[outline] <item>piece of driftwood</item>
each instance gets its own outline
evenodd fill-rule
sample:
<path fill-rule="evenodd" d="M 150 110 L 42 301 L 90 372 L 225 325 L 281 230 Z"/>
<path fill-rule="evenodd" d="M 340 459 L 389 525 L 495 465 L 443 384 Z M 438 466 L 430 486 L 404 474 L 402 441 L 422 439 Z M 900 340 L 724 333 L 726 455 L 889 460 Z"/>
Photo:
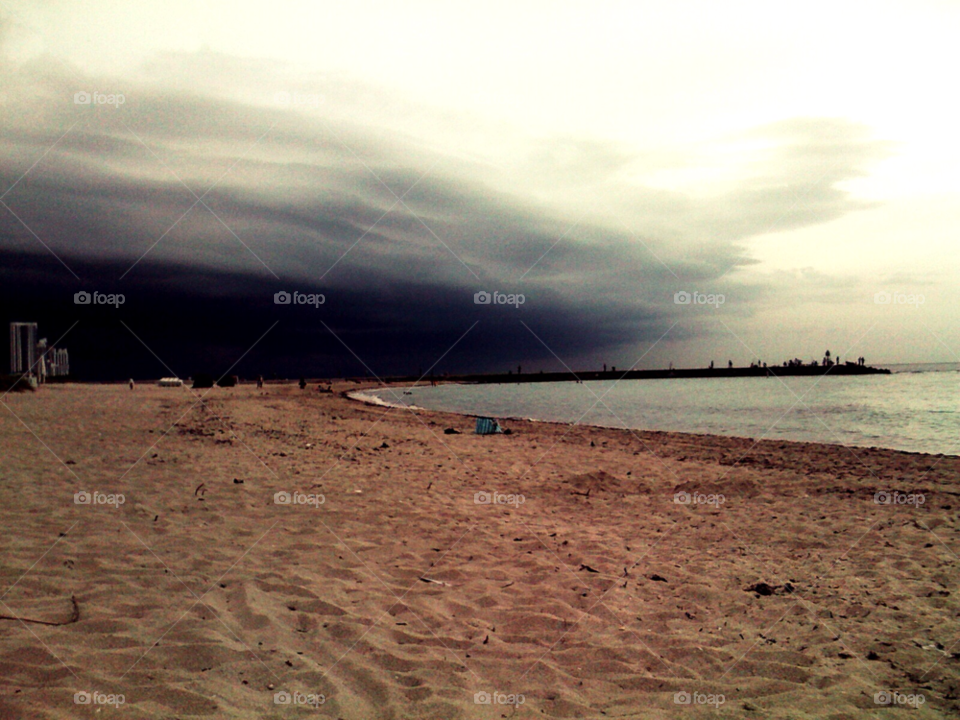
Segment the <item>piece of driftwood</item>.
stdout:
<path fill-rule="evenodd" d="M 60 622 L 55 622 L 18 617 L 14 616 L 0 615 L 0 620 L 13 620 L 28 623 L 38 624 L 50 626 L 63 626 L 77 622 L 80 618 L 80 611 L 75 596 L 71 596 L 72 610 L 71 616 L 68 620 Z"/>

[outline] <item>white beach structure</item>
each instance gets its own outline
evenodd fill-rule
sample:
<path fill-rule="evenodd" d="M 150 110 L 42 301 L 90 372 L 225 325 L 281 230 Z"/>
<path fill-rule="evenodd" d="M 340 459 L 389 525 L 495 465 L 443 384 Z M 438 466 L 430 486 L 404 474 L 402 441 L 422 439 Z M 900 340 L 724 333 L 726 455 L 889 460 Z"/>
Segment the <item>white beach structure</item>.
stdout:
<path fill-rule="evenodd" d="M 35 372 L 35 368 L 37 352 L 37 323 L 10 322 L 10 374 L 30 373 Z"/>

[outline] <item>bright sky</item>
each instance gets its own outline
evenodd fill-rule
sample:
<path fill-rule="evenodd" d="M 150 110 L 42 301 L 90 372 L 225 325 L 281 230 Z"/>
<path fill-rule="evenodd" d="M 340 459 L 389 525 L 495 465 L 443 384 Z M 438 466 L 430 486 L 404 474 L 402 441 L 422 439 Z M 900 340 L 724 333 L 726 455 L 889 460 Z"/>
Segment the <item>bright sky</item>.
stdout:
<path fill-rule="evenodd" d="M 866 196 L 884 199 L 960 191 L 960 143 L 957 138 L 958 105 L 948 80 L 959 64 L 960 3 L 870 3 L 811 2 L 792 9 L 770 2 L 607 2 L 493 2 L 474 5 L 443 2 L 273 2 L 268 6 L 230 2 L 129 3 L 122 0 L 90 0 L 15 5 L 21 58 L 44 50 L 65 57 L 90 74 L 110 76 L 135 72 L 158 53 L 211 51 L 248 59 L 279 61 L 296 73 L 341 73 L 390 89 L 417 103 L 509 124 L 530 135 L 566 135 L 619 141 L 640 149 L 701 142 L 722 144 L 726 135 L 777 120 L 798 116 L 841 117 L 868 124 L 876 137 L 898 141 L 897 155 L 851 186 Z M 733 154 L 718 160 L 735 169 L 740 158 Z M 691 171 L 685 179 L 694 187 L 702 174 Z"/>

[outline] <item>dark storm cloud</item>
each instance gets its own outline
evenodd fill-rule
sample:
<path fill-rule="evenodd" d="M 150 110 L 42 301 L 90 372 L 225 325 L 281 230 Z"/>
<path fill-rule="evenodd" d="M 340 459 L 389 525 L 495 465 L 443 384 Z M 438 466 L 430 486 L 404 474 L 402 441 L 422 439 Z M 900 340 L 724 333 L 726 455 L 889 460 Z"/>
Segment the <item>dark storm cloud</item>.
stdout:
<path fill-rule="evenodd" d="M 248 373 L 270 367 L 281 373 L 363 371 L 323 325 L 321 319 L 378 373 L 425 369 L 476 321 L 480 322 L 445 363 L 446 370 L 503 369 L 524 358 L 554 368 L 560 358 L 580 357 L 656 339 L 681 316 L 671 299 L 678 289 L 700 289 L 741 298 L 740 313 L 764 290 L 734 286 L 726 275 L 750 262 L 737 242 L 770 230 L 824 222 L 861 207 L 836 185 L 860 174 L 887 149 L 866 139 L 865 130 L 838 120 L 794 120 L 762 128 L 755 135 L 771 139 L 771 150 L 738 185 L 710 198 L 697 199 L 627 183 L 627 174 L 645 159 L 616 145 L 568 138 L 538 143 L 496 182 L 489 182 L 491 167 L 435 149 L 402 134 L 349 123 L 336 113 L 309 113 L 225 97 L 207 85 L 178 86 L 166 76 L 161 83 L 79 80 L 53 65 L 16 70 L 7 91 L 0 128 L 0 190 L 9 209 L 0 206 L 0 245 L 5 305 L 17 316 L 39 315 L 56 328 L 81 320 L 69 342 L 91 355 L 99 342 L 125 349 L 78 367 L 92 374 L 164 374 L 119 320 L 153 338 L 184 374 L 208 363 L 224 369 L 277 320 L 271 341 L 245 360 Z M 129 301 L 112 313 L 73 305 L 72 293 L 81 289 L 123 292 Z M 283 289 L 325 293 L 324 307 L 307 310 L 273 305 L 273 293 Z M 182 68 L 216 65 L 223 77 L 245 78 L 266 71 L 207 57 L 176 59 Z M 477 306 L 472 295 L 479 290 L 525 293 L 526 303 L 519 310 Z M 126 95 L 120 108 L 74 105 L 74 91 L 94 87 Z M 584 196 L 592 209 L 582 214 L 563 205 L 566 197 Z M 338 84 L 325 102 L 347 97 L 347 87 Z M 549 345 L 549 351 L 518 321 L 522 319 Z"/>

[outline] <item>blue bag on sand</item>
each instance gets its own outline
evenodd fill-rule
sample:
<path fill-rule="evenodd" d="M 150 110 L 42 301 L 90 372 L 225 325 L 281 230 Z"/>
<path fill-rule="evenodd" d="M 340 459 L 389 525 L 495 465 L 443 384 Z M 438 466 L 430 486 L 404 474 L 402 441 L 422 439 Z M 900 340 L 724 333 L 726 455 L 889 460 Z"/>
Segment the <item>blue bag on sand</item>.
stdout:
<path fill-rule="evenodd" d="M 476 422 L 476 434 L 484 435 L 488 434 L 503 433 L 502 429 L 496 419 L 487 417 L 477 417 Z"/>

